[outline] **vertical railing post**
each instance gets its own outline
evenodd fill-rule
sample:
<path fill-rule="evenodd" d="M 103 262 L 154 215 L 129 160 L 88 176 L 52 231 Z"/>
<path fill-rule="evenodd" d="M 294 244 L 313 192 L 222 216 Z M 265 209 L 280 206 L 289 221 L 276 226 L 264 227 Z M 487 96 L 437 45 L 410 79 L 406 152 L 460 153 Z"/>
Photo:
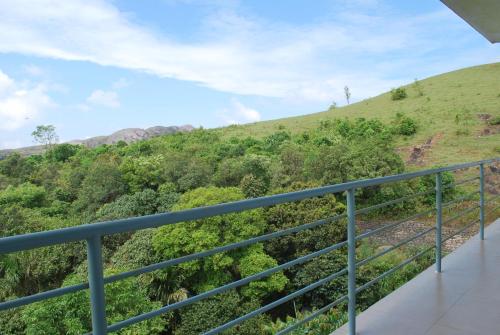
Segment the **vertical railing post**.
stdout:
<path fill-rule="evenodd" d="M 484 240 L 484 231 L 485 213 L 485 209 L 484 188 L 484 165 L 482 162 L 479 167 L 480 169 L 480 190 L 479 188 L 480 194 L 480 240 Z"/>
<path fill-rule="evenodd" d="M 354 189 L 349 189 L 347 192 L 347 206 L 348 224 L 347 228 L 348 246 L 348 319 L 349 335 L 356 335 L 356 236 L 355 199 Z"/>
<path fill-rule="evenodd" d="M 103 273 L 102 252 L 101 236 L 97 235 L 87 239 L 88 276 L 91 302 L 92 326 L 92 335 L 106 335 L 107 331 L 107 326 L 105 306 L 105 297 Z"/>
<path fill-rule="evenodd" d="M 442 250 L 441 252 L 442 240 L 442 177 L 441 173 L 437 173 L 436 178 L 436 189 L 435 187 L 436 195 L 436 231 L 435 235 L 436 239 L 436 272 L 441 273 L 441 258 Z"/>

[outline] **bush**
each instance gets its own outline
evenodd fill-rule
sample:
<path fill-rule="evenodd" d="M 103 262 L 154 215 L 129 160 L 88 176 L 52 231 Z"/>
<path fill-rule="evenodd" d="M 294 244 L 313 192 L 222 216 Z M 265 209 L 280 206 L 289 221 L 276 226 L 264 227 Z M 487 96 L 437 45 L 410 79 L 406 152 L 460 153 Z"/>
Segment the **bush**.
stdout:
<path fill-rule="evenodd" d="M 391 93 L 391 99 L 394 101 L 398 100 L 402 100 L 406 98 L 407 97 L 407 93 L 405 88 L 399 87 L 401 88 L 392 89 L 390 93 Z"/>
<path fill-rule="evenodd" d="M 491 125 L 500 125 L 500 116 L 495 116 L 497 117 L 492 117 L 494 118 L 490 119 L 488 123 Z"/>
<path fill-rule="evenodd" d="M 417 131 L 418 130 L 418 126 L 416 120 L 413 119 L 400 113 L 399 112 L 396 116 L 395 126 L 395 130 L 397 134 L 401 135 L 408 136 L 414 135 Z"/>

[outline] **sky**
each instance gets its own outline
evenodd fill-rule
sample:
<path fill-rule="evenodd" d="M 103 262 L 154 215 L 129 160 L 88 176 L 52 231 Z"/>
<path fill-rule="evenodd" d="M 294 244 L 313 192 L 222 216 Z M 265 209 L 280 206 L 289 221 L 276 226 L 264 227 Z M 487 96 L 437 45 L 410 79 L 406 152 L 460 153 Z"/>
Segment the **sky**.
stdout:
<path fill-rule="evenodd" d="M 40 124 L 54 124 L 61 141 L 106 135 L 123 128 L 190 124 L 207 128 L 246 123 L 325 111 L 334 101 L 338 106 L 345 105 L 344 86 L 351 88 L 351 102 L 363 100 L 414 80 L 469 66 L 500 61 L 500 46 L 491 44 L 437 0 L 406 1 L 394 0 L 211 0 L 64 0 L 0 0 L 0 149 L 34 145 L 30 133 Z"/>

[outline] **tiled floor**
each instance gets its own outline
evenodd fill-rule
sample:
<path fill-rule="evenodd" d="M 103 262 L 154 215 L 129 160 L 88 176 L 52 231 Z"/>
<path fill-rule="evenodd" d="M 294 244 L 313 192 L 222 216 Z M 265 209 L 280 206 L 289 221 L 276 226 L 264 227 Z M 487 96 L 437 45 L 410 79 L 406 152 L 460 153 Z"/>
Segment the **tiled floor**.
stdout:
<path fill-rule="evenodd" d="M 480 241 L 478 236 L 474 236 L 462 246 L 444 258 L 442 265 L 442 273 L 436 273 L 433 267 L 428 269 L 418 276 L 359 315 L 357 319 L 357 335 L 477 335 L 500 335 L 500 219 L 487 227 L 485 233 L 486 241 Z M 346 325 L 332 334 L 341 335 L 348 334 Z"/>

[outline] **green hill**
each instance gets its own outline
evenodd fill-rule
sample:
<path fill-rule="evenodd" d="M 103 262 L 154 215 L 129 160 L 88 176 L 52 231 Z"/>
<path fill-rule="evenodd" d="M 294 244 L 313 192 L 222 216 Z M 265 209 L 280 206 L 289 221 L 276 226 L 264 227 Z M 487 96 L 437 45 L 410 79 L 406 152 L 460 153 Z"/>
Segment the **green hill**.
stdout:
<path fill-rule="evenodd" d="M 399 151 L 406 161 L 410 161 L 410 156 L 416 146 L 424 146 L 422 156 L 415 161 L 420 167 L 438 164 L 447 164 L 480 159 L 499 155 L 500 145 L 500 125 L 487 125 L 500 116 L 500 62 L 462 69 L 418 81 L 418 86 L 414 83 L 406 85 L 407 98 L 393 102 L 390 92 L 346 106 L 308 115 L 261 122 L 239 126 L 231 126 L 220 130 L 227 136 L 265 136 L 283 127 L 294 133 L 317 127 L 322 120 L 338 118 L 377 118 L 390 123 L 398 113 L 402 113 L 418 121 L 419 130 L 416 135 L 398 140 Z"/>

